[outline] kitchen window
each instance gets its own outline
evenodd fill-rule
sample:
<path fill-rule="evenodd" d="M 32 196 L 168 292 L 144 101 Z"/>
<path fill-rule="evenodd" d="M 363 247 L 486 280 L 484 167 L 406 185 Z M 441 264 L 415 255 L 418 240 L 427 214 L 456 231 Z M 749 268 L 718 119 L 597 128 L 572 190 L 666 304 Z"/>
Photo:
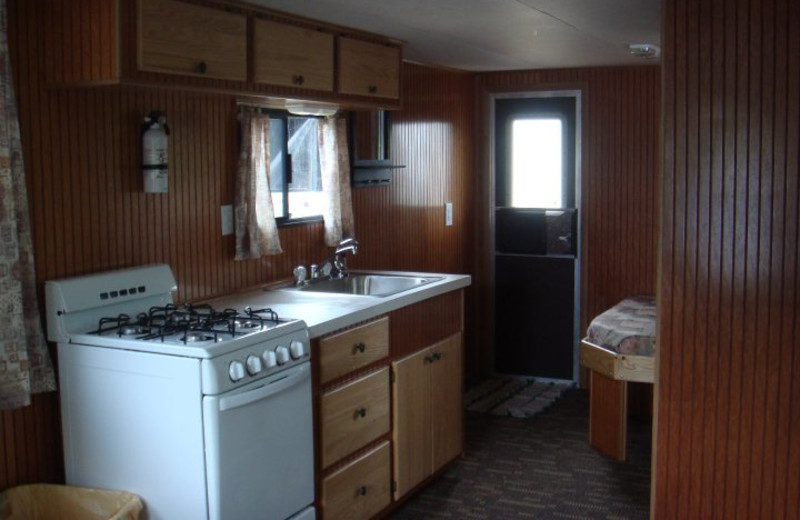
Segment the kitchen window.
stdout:
<path fill-rule="evenodd" d="M 322 188 L 318 132 L 319 128 L 319 119 L 315 117 L 294 116 L 287 113 L 270 112 L 270 188 L 276 221 L 281 225 L 321 220 L 324 207 L 324 197 Z"/>

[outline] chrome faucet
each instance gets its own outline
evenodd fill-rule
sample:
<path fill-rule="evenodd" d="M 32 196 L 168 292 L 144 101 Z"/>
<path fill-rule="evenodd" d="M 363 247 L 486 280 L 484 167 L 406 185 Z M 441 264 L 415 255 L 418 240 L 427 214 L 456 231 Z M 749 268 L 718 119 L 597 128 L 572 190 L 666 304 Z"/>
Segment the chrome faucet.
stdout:
<path fill-rule="evenodd" d="M 346 252 L 350 252 L 356 256 L 358 249 L 359 242 L 353 238 L 346 238 L 339 243 L 335 249 L 333 262 L 336 270 L 335 277 L 332 273 L 331 277 L 339 278 L 343 278 L 347 276 L 347 269 L 345 257 Z"/>

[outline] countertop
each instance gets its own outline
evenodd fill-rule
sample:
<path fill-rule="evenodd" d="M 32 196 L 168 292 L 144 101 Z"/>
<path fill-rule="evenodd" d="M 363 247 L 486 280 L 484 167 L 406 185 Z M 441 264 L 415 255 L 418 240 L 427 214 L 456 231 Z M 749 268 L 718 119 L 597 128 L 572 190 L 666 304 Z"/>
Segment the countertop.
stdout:
<path fill-rule="evenodd" d="M 302 291 L 289 288 L 281 288 L 273 285 L 249 290 L 215 299 L 209 302 L 216 307 L 230 307 L 239 308 L 250 305 L 253 309 L 270 307 L 282 318 L 291 318 L 304 320 L 308 326 L 310 337 L 315 338 L 359 322 L 364 321 L 430 298 L 469 286 L 471 282 L 471 276 L 454 274 L 386 271 L 371 271 L 351 270 L 352 273 L 360 273 L 430 277 L 442 277 L 440 280 L 386 297 L 378 297 Z"/>

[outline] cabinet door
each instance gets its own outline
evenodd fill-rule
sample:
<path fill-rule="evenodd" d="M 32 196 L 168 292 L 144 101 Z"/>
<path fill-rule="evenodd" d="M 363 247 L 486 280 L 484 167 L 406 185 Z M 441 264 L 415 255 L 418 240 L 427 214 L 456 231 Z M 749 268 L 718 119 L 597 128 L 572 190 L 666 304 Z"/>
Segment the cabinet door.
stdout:
<path fill-rule="evenodd" d="M 259 83 L 295 87 L 325 91 L 333 91 L 334 36 L 330 34 L 314 30 L 266 20 L 254 20 L 254 82 Z"/>
<path fill-rule="evenodd" d="M 434 360 L 430 365 L 431 375 L 431 392 L 432 444 L 433 471 L 437 470 L 458 456 L 463 450 L 462 355 L 462 334 L 458 333 L 431 347 L 431 355 Z"/>
<path fill-rule="evenodd" d="M 395 499 L 402 496 L 432 473 L 431 457 L 431 410 L 429 399 L 431 390 L 430 369 L 430 349 L 425 349 L 417 353 L 393 363 L 395 376 L 393 398 L 393 416 L 394 432 L 393 436 L 394 462 L 394 478 L 397 484 L 395 491 Z"/>
<path fill-rule="evenodd" d="M 339 93 L 398 99 L 399 95 L 399 81 L 400 51 L 398 47 L 377 44 L 344 37 L 339 37 L 338 42 L 338 68 Z"/>
<path fill-rule="evenodd" d="M 243 15 L 182 2 L 177 0 L 139 0 L 139 13 L 138 66 L 140 70 L 172 73 L 230 80 L 245 81 L 247 77 L 247 43 L 246 32 L 247 18 Z"/>

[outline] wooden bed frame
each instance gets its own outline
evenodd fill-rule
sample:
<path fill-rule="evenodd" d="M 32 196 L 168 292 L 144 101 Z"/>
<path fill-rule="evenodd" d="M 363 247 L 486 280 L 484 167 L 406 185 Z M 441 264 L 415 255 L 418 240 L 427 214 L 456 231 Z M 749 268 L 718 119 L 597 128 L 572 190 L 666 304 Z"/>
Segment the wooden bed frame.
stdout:
<path fill-rule="evenodd" d="M 580 354 L 580 364 L 590 370 L 590 424 L 589 443 L 600 451 L 618 460 L 625 460 L 628 406 L 628 382 L 647 383 L 654 383 L 655 357 L 620 354 L 599 346 L 585 339 L 581 341 Z"/>

